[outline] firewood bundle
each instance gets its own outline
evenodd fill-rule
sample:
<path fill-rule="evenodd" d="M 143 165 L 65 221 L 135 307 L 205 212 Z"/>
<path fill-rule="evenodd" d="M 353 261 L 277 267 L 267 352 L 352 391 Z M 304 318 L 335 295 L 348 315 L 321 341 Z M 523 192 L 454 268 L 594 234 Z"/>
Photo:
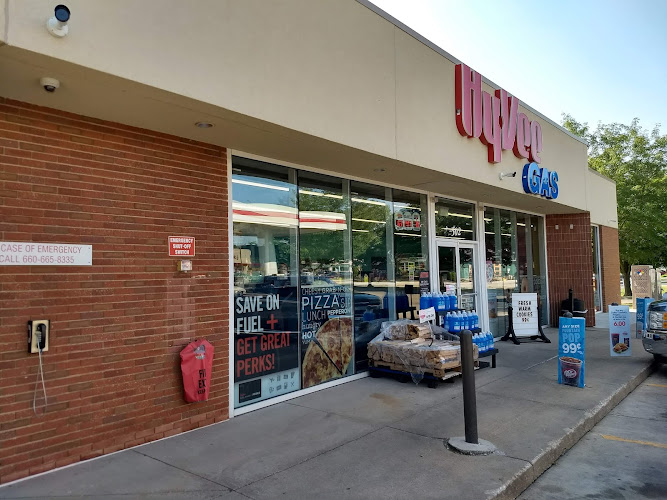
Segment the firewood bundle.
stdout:
<path fill-rule="evenodd" d="M 421 324 L 415 320 L 398 320 L 396 321 L 389 321 L 382 323 L 381 332 L 385 340 L 411 340 L 419 338 L 430 338 L 432 334 L 430 326 L 428 323 Z"/>
<path fill-rule="evenodd" d="M 391 365 L 399 365 L 403 371 L 415 371 L 411 368 L 420 368 L 430 370 L 453 368 L 460 365 L 460 347 L 458 342 L 451 341 L 424 339 L 420 338 L 412 341 L 398 340 L 385 340 L 377 339 L 368 344 L 368 357 L 377 363 Z"/>

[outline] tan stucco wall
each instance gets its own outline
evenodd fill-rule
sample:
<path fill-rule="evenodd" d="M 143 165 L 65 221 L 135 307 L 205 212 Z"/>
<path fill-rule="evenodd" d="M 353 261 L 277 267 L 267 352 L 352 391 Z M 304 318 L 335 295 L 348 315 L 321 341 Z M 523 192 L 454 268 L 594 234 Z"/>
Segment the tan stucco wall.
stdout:
<path fill-rule="evenodd" d="M 14 46 L 160 89 L 226 110 L 403 163 L 427 168 L 415 176 L 411 186 L 446 193 L 456 193 L 454 175 L 484 201 L 501 203 L 499 193 L 512 194 L 537 213 L 589 209 L 585 145 L 525 108 L 520 110 L 541 123 L 543 135 L 542 165 L 559 173 L 560 194 L 556 202 L 523 193 L 520 174 L 526 161 L 515 158 L 511 151 L 503 151 L 503 161 L 495 166 L 487 162 L 486 147 L 477 139 L 461 138 L 455 126 L 454 63 L 354 0 L 285 0 L 277 3 L 260 0 L 199 0 L 195 3 L 172 0 L 72 0 L 67 3 L 72 12 L 69 35 L 61 40 L 48 35 L 43 23 L 52 14 L 54 4 L 46 0 L 8 0 L 10 16 L 9 44 Z M 517 177 L 499 180 L 498 173 L 517 171 Z M 479 191 L 479 183 L 489 187 L 486 193 Z"/>
<path fill-rule="evenodd" d="M 587 178 L 586 185 L 588 209 L 590 211 L 591 223 L 618 229 L 616 189 L 616 184 L 611 180 L 591 169 L 587 169 Z"/>
<path fill-rule="evenodd" d="M 7 21 L 6 13 L 7 4 L 6 6 L 6 0 L 0 0 L 0 45 L 6 42 L 6 19 Z"/>
<path fill-rule="evenodd" d="M 397 156 L 402 161 L 426 166 L 431 169 L 450 172 L 487 184 L 523 193 L 520 175 L 527 160 L 516 158 L 510 150 L 503 151 L 502 162 L 492 166 L 487 160 L 487 148 L 479 140 L 462 137 L 457 130 L 455 119 L 454 64 L 401 30 L 396 29 L 396 48 Z M 541 123 L 544 147 L 541 165 L 558 172 L 560 179 L 559 203 L 584 209 L 586 190 L 581 178 L 587 166 L 586 146 L 525 108 L 520 108 L 531 120 L 536 119 Z M 517 178 L 499 180 L 498 173 L 517 171 Z M 483 89 L 492 94 L 495 89 L 485 84 Z"/>

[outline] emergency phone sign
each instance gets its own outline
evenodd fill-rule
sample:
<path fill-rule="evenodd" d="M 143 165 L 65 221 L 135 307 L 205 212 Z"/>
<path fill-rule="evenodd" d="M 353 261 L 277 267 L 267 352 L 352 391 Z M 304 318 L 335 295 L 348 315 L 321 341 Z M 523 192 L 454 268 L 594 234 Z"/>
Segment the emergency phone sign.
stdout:
<path fill-rule="evenodd" d="M 195 237 L 179 236 L 168 236 L 169 256 L 186 257 L 195 256 Z"/>

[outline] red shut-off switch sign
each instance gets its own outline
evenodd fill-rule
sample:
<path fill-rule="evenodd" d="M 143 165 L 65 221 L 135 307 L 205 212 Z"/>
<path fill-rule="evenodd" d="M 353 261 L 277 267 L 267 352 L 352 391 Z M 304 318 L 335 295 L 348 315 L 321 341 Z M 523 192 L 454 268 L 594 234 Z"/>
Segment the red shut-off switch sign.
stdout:
<path fill-rule="evenodd" d="M 186 236 L 168 236 L 169 256 L 188 257 L 195 256 L 195 238 Z"/>

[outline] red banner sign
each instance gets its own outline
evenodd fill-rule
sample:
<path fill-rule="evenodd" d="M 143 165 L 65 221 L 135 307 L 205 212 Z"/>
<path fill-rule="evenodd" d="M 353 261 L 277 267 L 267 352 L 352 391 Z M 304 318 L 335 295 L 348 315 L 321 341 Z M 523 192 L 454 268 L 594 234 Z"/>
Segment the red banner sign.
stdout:
<path fill-rule="evenodd" d="M 179 236 L 168 236 L 169 256 L 186 257 L 190 257 L 195 256 L 195 237 Z"/>

